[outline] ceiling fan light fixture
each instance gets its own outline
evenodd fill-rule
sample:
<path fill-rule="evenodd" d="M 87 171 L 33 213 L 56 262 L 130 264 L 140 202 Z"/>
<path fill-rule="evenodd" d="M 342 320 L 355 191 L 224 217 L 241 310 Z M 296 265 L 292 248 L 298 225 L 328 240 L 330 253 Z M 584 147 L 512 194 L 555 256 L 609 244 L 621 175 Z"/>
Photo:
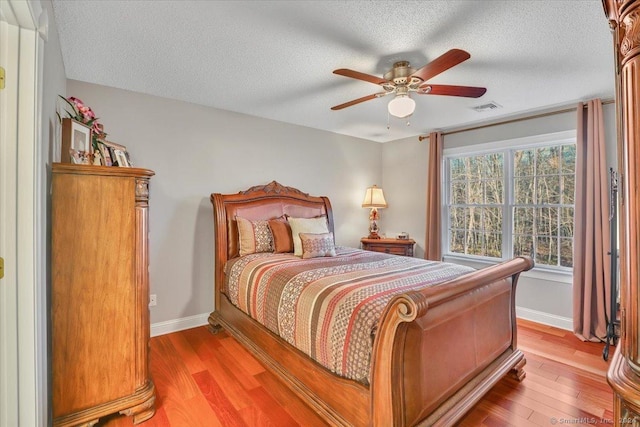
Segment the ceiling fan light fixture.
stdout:
<path fill-rule="evenodd" d="M 405 118 L 410 116 L 414 113 L 415 109 L 415 101 L 405 94 L 397 94 L 395 98 L 390 101 L 388 105 L 388 112 L 393 116 L 399 118 Z"/>

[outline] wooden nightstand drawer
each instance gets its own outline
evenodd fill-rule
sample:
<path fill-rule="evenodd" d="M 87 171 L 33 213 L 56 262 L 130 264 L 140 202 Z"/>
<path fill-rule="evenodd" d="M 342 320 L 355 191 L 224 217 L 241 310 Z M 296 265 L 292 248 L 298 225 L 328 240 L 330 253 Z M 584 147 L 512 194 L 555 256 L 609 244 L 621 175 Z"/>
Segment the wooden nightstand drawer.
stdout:
<path fill-rule="evenodd" d="M 405 256 L 413 256 L 413 249 L 415 242 L 413 239 L 375 239 L 361 238 L 362 249 L 372 251 Z"/>
<path fill-rule="evenodd" d="M 368 244 L 365 250 L 380 252 L 389 253 L 399 255 L 407 255 L 407 251 L 405 246 L 385 245 Z"/>

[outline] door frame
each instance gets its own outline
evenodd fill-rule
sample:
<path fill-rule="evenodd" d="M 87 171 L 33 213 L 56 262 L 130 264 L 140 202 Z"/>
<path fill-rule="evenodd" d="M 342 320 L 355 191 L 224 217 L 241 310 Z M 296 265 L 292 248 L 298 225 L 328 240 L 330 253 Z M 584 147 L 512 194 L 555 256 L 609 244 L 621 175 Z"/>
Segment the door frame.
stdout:
<path fill-rule="evenodd" d="M 5 70 L 5 88 L 0 91 L 0 195 L 0 254 L 5 260 L 5 277 L 0 280 L 0 426 L 46 426 L 48 422 L 48 398 L 46 302 L 45 207 L 41 201 L 43 193 L 42 184 L 43 163 L 41 145 L 43 59 L 48 17 L 39 0 L 2 0 L 0 4 L 0 64 Z"/>

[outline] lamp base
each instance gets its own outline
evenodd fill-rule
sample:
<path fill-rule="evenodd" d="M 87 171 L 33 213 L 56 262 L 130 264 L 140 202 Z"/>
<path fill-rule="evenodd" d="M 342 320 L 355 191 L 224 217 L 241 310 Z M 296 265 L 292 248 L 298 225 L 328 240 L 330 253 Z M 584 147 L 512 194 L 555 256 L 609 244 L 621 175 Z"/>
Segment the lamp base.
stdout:
<path fill-rule="evenodd" d="M 370 219 L 369 234 L 368 239 L 380 239 L 380 236 L 378 234 L 379 229 L 377 223 L 378 215 L 377 208 L 372 208 L 371 211 L 370 215 Z"/>

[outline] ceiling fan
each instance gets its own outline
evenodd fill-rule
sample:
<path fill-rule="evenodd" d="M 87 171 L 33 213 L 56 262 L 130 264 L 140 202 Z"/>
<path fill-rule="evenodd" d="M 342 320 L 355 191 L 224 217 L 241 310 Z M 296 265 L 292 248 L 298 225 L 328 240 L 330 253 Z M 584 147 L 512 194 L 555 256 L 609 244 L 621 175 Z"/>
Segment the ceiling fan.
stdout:
<path fill-rule="evenodd" d="M 486 88 L 467 86 L 441 85 L 425 83 L 429 79 L 470 58 L 470 54 L 460 49 L 452 49 L 419 69 L 413 69 L 408 61 L 400 61 L 395 63 L 390 71 L 384 74 L 383 78 L 347 69 L 336 69 L 332 73 L 361 80 L 380 85 L 383 91 L 334 106 L 331 110 L 339 110 L 370 100 L 393 94 L 396 96 L 388 105 L 389 114 L 401 118 L 409 117 L 415 111 L 415 101 L 408 96 L 411 91 L 421 95 L 441 95 L 478 98 L 486 92 Z"/>

